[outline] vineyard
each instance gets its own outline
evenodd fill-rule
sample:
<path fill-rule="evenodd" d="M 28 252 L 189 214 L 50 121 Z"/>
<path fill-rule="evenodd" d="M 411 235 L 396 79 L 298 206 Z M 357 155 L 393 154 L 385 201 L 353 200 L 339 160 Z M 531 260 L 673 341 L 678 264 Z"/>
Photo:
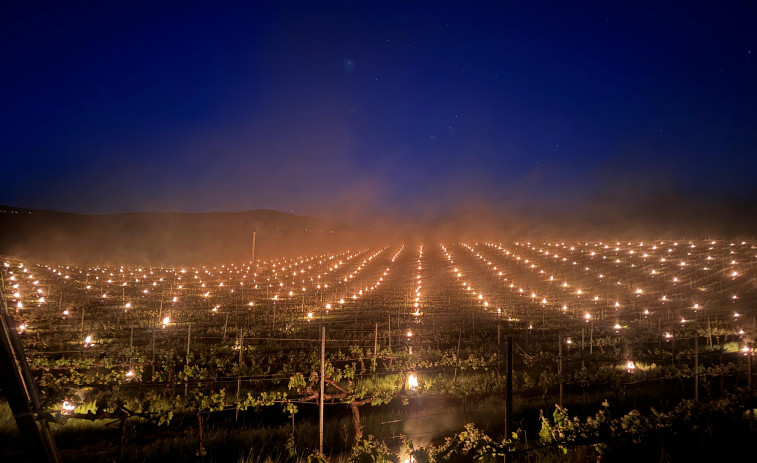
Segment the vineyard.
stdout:
<path fill-rule="evenodd" d="M 2 297 L 9 328 L 20 341 L 39 397 L 38 420 L 51 430 L 63 461 L 152 461 L 168 457 L 181 461 L 509 461 L 592 461 L 602 457 L 676 460 L 693 456 L 708 439 L 737 453 L 753 435 L 752 360 L 757 322 L 757 248 L 752 241 L 653 241 L 409 243 L 213 267 L 58 266 L 2 258 Z M 0 439 L 4 461 L 23 460 L 23 445 L 8 403 L 3 401 Z"/>

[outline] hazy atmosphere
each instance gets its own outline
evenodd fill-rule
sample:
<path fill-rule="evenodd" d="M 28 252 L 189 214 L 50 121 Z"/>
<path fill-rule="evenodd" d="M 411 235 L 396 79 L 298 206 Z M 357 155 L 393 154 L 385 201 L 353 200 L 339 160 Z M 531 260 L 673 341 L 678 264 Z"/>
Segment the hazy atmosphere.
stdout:
<path fill-rule="evenodd" d="M 754 461 L 757 430 L 754 357 L 757 344 L 757 1 L 557 1 L 24 1 L 0 1 L 0 377 L 0 463 L 546 463 Z"/>

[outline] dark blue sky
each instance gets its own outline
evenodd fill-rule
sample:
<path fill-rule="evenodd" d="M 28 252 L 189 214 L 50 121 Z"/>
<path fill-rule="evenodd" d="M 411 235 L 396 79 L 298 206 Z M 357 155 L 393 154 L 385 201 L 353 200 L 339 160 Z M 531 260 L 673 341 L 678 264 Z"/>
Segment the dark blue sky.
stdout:
<path fill-rule="evenodd" d="M 0 188 L 0 204 L 81 212 L 246 210 L 251 208 L 292 209 L 306 214 L 326 211 L 438 212 L 459 201 L 483 201 L 520 207 L 541 202 L 565 208 L 611 191 L 668 192 L 695 198 L 753 196 L 757 163 L 757 5 L 753 1 L 697 2 L 473 2 L 300 2 L 106 2 L 4 2 L 0 9 L 0 102 L 0 141 L 4 173 Z"/>

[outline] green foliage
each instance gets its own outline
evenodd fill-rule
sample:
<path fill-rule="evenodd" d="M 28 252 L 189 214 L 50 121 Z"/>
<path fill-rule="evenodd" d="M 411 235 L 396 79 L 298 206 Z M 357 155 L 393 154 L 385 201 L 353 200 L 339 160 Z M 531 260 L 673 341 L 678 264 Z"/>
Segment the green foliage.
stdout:
<path fill-rule="evenodd" d="M 304 377 L 301 373 L 296 373 L 290 377 L 289 383 L 287 387 L 290 390 L 295 390 L 300 393 L 301 391 L 307 384 Z"/>
<path fill-rule="evenodd" d="M 714 429 L 712 424 L 721 418 L 738 416 L 738 411 L 744 409 L 743 396 L 730 396 L 723 399 L 707 403 L 696 402 L 692 400 L 683 400 L 668 412 L 662 412 L 652 409 L 648 416 L 642 415 L 638 410 L 634 410 L 618 418 L 611 418 L 609 411 L 609 404 L 605 401 L 597 413 L 584 419 L 569 416 L 567 409 L 557 406 L 551 420 L 542 414 L 539 436 L 542 443 L 556 446 L 565 452 L 580 445 L 592 445 L 601 455 L 606 449 L 609 443 L 628 441 L 638 444 L 649 438 L 667 435 L 681 435 L 693 433 L 703 436 L 711 435 Z"/>
<path fill-rule="evenodd" d="M 348 459 L 348 463 L 391 463 L 398 462 L 399 457 L 396 453 L 392 452 L 384 442 L 376 439 L 370 434 L 368 437 L 360 440 L 354 445 Z"/>
<path fill-rule="evenodd" d="M 504 456 L 513 450 L 519 442 L 519 433 L 513 433 L 512 438 L 496 441 L 490 437 L 482 430 L 471 424 L 467 424 L 464 430 L 450 437 L 445 438 L 444 442 L 439 445 L 432 445 L 415 447 L 412 442 L 405 439 L 404 444 L 410 454 L 420 463 L 431 463 L 447 461 L 457 461 L 462 459 L 478 461 L 487 457 Z"/>
<path fill-rule="evenodd" d="M 307 463 L 328 463 L 328 460 L 323 455 L 319 453 L 314 451 L 314 452 L 307 456 Z"/>

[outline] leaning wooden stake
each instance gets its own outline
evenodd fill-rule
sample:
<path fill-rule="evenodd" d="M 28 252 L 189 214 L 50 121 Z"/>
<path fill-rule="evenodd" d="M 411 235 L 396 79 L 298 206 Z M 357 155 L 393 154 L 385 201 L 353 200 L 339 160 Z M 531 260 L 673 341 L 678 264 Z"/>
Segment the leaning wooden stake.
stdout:
<path fill-rule="evenodd" d="M 7 307 L 5 303 L 5 298 L 0 295 L 3 302 L 3 307 L 0 316 L 0 385 L 8 402 L 16 422 L 28 461 L 58 463 L 60 460 L 55 443 L 50 433 L 44 418 L 36 418 L 42 411 L 41 402 L 36 390 L 26 356 L 17 334 L 7 314 Z"/>

